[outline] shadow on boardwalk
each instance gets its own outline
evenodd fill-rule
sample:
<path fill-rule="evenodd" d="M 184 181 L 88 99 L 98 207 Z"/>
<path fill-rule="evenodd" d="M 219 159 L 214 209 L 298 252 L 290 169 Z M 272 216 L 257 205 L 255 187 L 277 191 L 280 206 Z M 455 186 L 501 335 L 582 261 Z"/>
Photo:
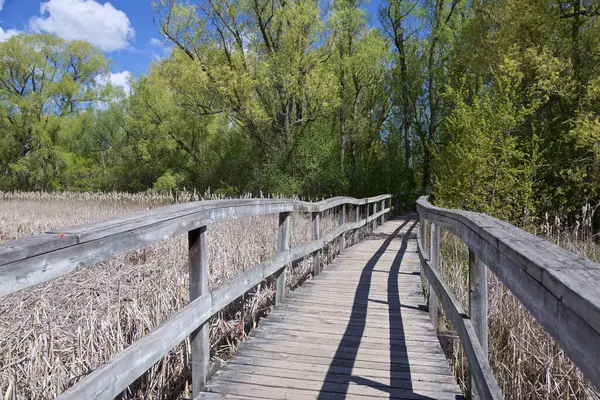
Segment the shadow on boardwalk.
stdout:
<path fill-rule="evenodd" d="M 376 233 L 370 236 L 386 240 L 366 263 L 361 273 L 359 283 L 355 293 L 350 319 L 319 393 L 318 399 L 325 400 L 333 392 L 340 393 L 340 382 L 334 378 L 336 373 L 335 365 L 343 360 L 347 364 L 349 360 L 354 366 L 361 342 L 356 342 L 356 336 L 363 336 L 366 326 L 367 310 L 369 299 L 372 277 L 375 266 L 386 250 L 395 239 L 401 239 L 401 245 L 391 265 L 387 282 L 387 296 L 390 346 L 390 358 L 389 362 L 390 382 L 389 387 L 365 377 L 352 375 L 342 386 L 342 392 L 347 394 L 350 382 L 360 385 L 368 386 L 389 394 L 390 398 L 404 398 L 420 400 L 432 399 L 413 392 L 410 377 L 410 369 L 403 327 L 400 295 L 398 281 L 401 263 L 406 252 L 411 233 L 418 222 L 412 218 L 407 220 L 402 224 L 391 234 Z M 409 224 L 409 228 L 401 234 L 402 229 Z"/>

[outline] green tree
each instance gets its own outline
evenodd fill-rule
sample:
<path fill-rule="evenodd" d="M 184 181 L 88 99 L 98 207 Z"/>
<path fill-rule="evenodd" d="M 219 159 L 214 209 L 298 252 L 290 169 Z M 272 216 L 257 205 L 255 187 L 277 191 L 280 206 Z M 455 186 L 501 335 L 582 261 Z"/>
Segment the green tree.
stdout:
<path fill-rule="evenodd" d="M 96 79 L 107 71 L 107 63 L 101 52 L 87 43 L 79 41 L 65 42 L 51 35 L 16 35 L 0 45 L 0 140 L 2 144 L 0 162 L 2 185 L 6 187 L 24 187 L 40 189 L 54 189 L 62 187 L 61 172 L 69 158 L 64 155 L 60 146 L 61 120 L 73 117 L 81 110 L 92 106 L 99 97 L 99 92 L 96 88 Z"/>
<path fill-rule="evenodd" d="M 338 106 L 332 119 L 339 133 L 339 148 L 341 173 L 349 183 L 348 192 L 354 194 L 364 192 L 365 182 L 371 182 L 376 176 L 359 163 L 367 164 L 376 153 L 367 151 L 381 140 L 380 133 L 391 109 L 388 94 L 390 81 L 387 69 L 390 59 L 389 49 L 380 32 L 368 27 L 366 15 L 357 2 L 351 1 L 340 1 L 335 4 L 330 24 L 334 39 L 332 45 L 334 49 L 332 60 L 337 78 Z M 349 154 L 348 160 L 345 154 Z"/>

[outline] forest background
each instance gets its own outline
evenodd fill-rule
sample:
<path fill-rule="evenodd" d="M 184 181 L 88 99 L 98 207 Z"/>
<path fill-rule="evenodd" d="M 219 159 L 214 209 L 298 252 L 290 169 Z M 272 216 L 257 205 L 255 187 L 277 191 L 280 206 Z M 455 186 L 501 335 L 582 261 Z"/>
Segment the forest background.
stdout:
<path fill-rule="evenodd" d="M 211 190 L 229 197 L 248 192 L 319 197 L 342 194 L 364 196 L 379 193 L 433 193 L 438 204 L 481 211 L 527 227 L 549 211 L 575 219 L 583 206 L 600 200 L 600 4 L 591 0 L 412 0 L 383 0 L 374 13 L 367 12 L 360 1 L 268 0 L 162 0 L 154 4 L 156 30 L 173 46 L 170 54 L 153 62 L 144 75 L 129 81 L 126 90 L 107 81 L 109 62 L 100 49 L 84 41 L 67 41 L 48 34 L 18 34 L 0 44 L 0 188 L 4 190 L 80 191 Z"/>

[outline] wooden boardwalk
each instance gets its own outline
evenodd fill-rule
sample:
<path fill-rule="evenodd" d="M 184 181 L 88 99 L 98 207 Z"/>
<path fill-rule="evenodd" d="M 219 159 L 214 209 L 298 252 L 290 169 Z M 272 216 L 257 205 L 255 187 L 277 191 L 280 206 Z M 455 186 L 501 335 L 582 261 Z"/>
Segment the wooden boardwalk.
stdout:
<path fill-rule="evenodd" d="M 419 273 L 420 265 L 417 253 L 416 235 L 418 224 L 415 215 L 388 221 L 361 242 L 347 249 L 315 279 L 307 282 L 293 293 L 267 317 L 242 345 L 235 355 L 209 382 L 204 393 L 198 398 L 324 399 L 356 399 L 379 398 L 410 399 L 462 399 L 425 307 Z"/>
<path fill-rule="evenodd" d="M 480 213 L 442 208 L 431 204 L 425 195 L 416 201 L 420 222 L 418 226 L 415 215 L 390 221 L 361 242 L 345 251 L 332 265 L 299 288 L 285 300 L 286 265 L 314 254 L 340 238 L 400 210 L 401 198 L 387 194 L 366 198 L 336 197 L 313 203 L 290 199 L 231 199 L 178 204 L 0 243 L 0 298 L 75 271 L 187 232 L 189 261 L 190 303 L 58 396 L 58 400 L 107 399 L 118 397 L 137 379 L 141 377 L 188 337 L 190 341 L 192 389 L 194 399 L 280 399 L 339 399 L 343 398 L 454 399 L 462 398 L 434 333 L 439 326 L 439 312 L 442 308 L 460 339 L 472 381 L 471 396 L 475 388 L 479 398 L 498 400 L 504 399 L 488 361 L 488 269 L 497 277 L 556 341 L 596 388 L 600 388 L 600 265 L 550 243 L 505 222 Z M 209 267 L 207 226 L 215 223 L 274 214 L 278 215 L 277 254 L 212 290 L 208 288 Z M 211 373 L 209 331 L 210 319 L 245 293 L 275 275 L 276 308 L 245 341 L 233 358 L 207 383 Z M 469 248 L 469 308 L 465 311 L 438 273 L 440 228 L 450 231 Z M 290 246 L 291 222 L 293 213 L 311 214 L 311 242 Z M 320 222 L 325 212 L 339 215 L 339 225 L 321 235 Z M 430 310 L 425 311 L 420 279 L 426 278 L 430 294 Z"/>

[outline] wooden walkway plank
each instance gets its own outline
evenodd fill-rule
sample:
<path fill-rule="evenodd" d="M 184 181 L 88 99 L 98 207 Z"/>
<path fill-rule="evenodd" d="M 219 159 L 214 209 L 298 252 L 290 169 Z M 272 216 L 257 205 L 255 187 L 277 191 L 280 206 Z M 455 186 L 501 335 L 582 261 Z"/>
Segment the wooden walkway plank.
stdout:
<path fill-rule="evenodd" d="M 347 249 L 318 276 L 302 285 L 261 322 L 228 363 L 211 379 L 198 399 L 260 398 L 267 399 L 372 399 L 384 398 L 420 400 L 435 399 L 457 400 L 462 397 L 429 318 L 422 293 L 416 242 L 417 222 L 415 218 L 399 218 L 387 222 L 363 241 Z"/>

